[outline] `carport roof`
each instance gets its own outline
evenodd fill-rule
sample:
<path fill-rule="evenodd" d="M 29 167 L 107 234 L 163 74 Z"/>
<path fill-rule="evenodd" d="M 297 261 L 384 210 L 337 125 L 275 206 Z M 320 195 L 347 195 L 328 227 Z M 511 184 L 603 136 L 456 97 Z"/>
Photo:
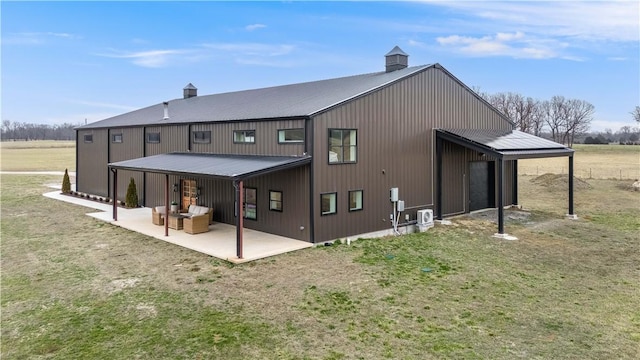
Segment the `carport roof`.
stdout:
<path fill-rule="evenodd" d="M 211 177 L 232 180 L 242 180 L 256 176 L 304 165 L 311 162 L 311 156 L 266 156 L 199 153 L 168 153 L 111 163 L 107 166 L 114 169 L 138 171 L 156 173 Z"/>
<path fill-rule="evenodd" d="M 439 129 L 436 134 L 441 138 L 492 156 L 502 158 L 507 160 L 564 156 L 571 156 L 574 151 L 561 144 L 530 134 L 516 130 L 490 130 L 468 129 Z"/>

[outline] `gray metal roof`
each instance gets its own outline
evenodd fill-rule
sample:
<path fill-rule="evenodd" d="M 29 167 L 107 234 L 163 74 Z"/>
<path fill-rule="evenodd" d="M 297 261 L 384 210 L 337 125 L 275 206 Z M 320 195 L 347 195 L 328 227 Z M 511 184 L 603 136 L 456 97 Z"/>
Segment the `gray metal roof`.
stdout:
<path fill-rule="evenodd" d="M 156 173 L 203 176 L 234 180 L 246 179 L 255 176 L 304 165 L 311 162 L 311 156 L 294 157 L 290 156 L 272 156 L 240 155 L 197 153 L 168 153 L 122 161 L 109 164 L 109 168 Z"/>
<path fill-rule="evenodd" d="M 472 129 L 440 129 L 437 131 L 441 134 L 449 135 L 448 140 L 458 140 L 462 143 L 470 145 L 480 151 L 484 150 L 507 159 L 530 158 L 534 158 L 560 156 L 570 156 L 574 151 L 561 144 L 530 134 L 516 130 L 494 130 Z"/>
<path fill-rule="evenodd" d="M 332 79 L 295 84 L 187 98 L 174 99 L 168 102 L 169 119 L 163 120 L 164 113 L 163 104 L 161 103 L 82 126 L 79 129 L 145 125 L 147 126 L 182 123 L 264 119 L 311 116 L 339 104 L 412 75 L 435 65 L 423 65 L 390 72 L 380 72 Z"/>

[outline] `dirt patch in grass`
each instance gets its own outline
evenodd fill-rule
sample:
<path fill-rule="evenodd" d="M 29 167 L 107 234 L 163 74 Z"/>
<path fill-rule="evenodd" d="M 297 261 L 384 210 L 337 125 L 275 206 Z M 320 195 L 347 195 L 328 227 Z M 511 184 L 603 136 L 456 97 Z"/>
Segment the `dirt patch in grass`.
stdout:
<path fill-rule="evenodd" d="M 542 175 L 532 178 L 530 181 L 538 185 L 560 189 L 568 189 L 568 175 L 546 173 Z M 574 184 L 574 190 L 580 190 L 591 189 L 592 187 L 588 182 L 580 179 L 574 176 L 573 180 Z"/>

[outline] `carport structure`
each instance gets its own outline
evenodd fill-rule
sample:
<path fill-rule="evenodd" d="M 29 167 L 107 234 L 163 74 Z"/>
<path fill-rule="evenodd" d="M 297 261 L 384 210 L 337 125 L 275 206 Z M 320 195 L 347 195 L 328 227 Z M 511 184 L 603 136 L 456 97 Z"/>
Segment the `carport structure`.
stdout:
<path fill-rule="evenodd" d="M 107 164 L 113 175 L 113 192 L 114 196 L 113 215 L 113 220 L 117 222 L 117 178 L 118 170 L 136 171 L 161 174 L 165 174 L 165 184 L 164 189 L 165 197 L 165 209 L 169 209 L 169 175 L 188 176 L 210 178 L 232 181 L 235 189 L 236 253 L 239 260 L 243 258 L 243 214 L 242 210 L 244 181 L 250 178 L 297 167 L 306 165 L 311 162 L 311 156 L 271 156 L 192 153 L 175 152 L 133 159 Z M 165 236 L 169 236 L 168 221 L 164 221 Z"/>
<path fill-rule="evenodd" d="M 556 157 L 568 156 L 568 217 L 575 219 L 573 195 L 574 190 L 573 177 L 573 150 L 562 145 L 530 134 L 515 130 L 508 131 L 502 130 L 450 129 L 436 129 L 436 218 L 441 221 L 443 217 L 442 211 L 443 199 L 442 193 L 443 169 L 443 142 L 450 142 L 486 155 L 486 156 L 495 160 L 497 167 L 497 188 L 498 232 L 495 236 L 506 237 L 504 230 L 504 217 L 505 161 L 514 161 L 512 183 L 512 195 L 513 203 L 517 205 L 517 160 L 522 159 Z"/>

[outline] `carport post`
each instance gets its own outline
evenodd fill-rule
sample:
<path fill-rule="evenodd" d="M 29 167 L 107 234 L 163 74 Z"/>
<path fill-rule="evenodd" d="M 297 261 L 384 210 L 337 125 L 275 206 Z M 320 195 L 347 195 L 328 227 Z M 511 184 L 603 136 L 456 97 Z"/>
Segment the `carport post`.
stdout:
<path fill-rule="evenodd" d="M 243 181 L 241 180 L 234 181 L 234 186 L 236 190 L 236 246 L 236 250 L 238 259 L 243 259 L 243 217 L 244 215 L 242 211 L 243 207 Z"/>
<path fill-rule="evenodd" d="M 504 232 L 504 220 L 503 197 L 504 173 L 504 160 L 501 156 L 498 160 L 498 205 L 497 203 L 498 209 L 498 233 L 502 235 Z"/>
<path fill-rule="evenodd" d="M 117 222 L 117 201 L 118 203 L 117 196 L 117 169 L 111 168 L 111 170 L 113 174 L 113 220 Z"/>
<path fill-rule="evenodd" d="M 568 181 L 569 187 L 568 192 L 569 190 L 568 199 L 569 203 L 568 205 L 569 207 L 568 212 L 569 216 L 574 216 L 574 201 L 573 197 L 574 189 L 574 183 L 573 179 L 574 167 L 573 155 L 572 153 L 569 157 L 569 164 L 568 169 L 569 167 L 568 176 L 569 176 Z"/>
<path fill-rule="evenodd" d="M 512 161 L 513 167 L 513 180 L 512 187 L 513 185 L 512 198 L 512 204 L 514 205 L 518 205 L 518 163 L 517 159 Z"/>
<path fill-rule="evenodd" d="M 443 141 L 436 133 L 436 182 L 437 180 L 436 189 L 436 217 L 438 220 L 442 220 L 442 171 Z"/>
<path fill-rule="evenodd" d="M 170 207 L 169 204 L 169 175 L 165 174 L 165 214 L 164 224 L 165 232 L 165 236 L 168 236 L 168 232 L 169 212 Z"/>

